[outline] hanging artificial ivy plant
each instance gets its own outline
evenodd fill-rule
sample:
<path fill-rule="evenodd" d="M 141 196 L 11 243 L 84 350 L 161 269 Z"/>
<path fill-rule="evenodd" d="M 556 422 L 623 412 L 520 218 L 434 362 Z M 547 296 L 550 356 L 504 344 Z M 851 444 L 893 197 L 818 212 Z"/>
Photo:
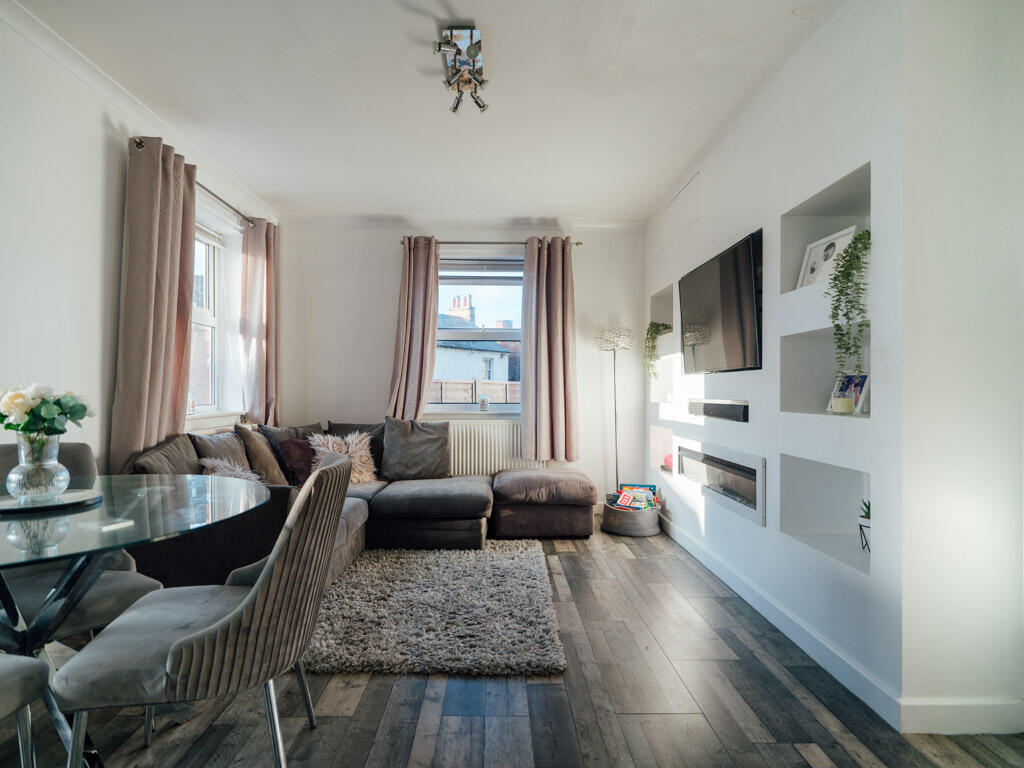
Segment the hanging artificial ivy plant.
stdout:
<path fill-rule="evenodd" d="M 654 321 L 650 321 L 645 332 L 643 355 L 646 364 L 649 377 L 652 381 L 657 378 L 656 364 L 657 360 L 656 345 L 657 339 L 662 335 L 672 330 L 671 324 Z"/>
<path fill-rule="evenodd" d="M 867 327 L 866 301 L 868 257 L 871 249 L 871 235 L 869 230 L 864 230 L 856 235 L 843 251 L 836 258 L 836 264 L 825 293 L 831 300 L 830 320 L 832 324 L 836 359 L 839 373 L 848 370 L 849 362 L 853 361 L 853 372 L 860 374 L 863 367 L 863 342 Z"/>

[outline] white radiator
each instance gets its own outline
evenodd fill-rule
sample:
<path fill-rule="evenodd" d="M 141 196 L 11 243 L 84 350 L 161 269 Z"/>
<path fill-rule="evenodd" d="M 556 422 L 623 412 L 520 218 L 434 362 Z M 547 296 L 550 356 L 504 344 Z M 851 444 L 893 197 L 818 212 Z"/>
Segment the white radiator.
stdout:
<path fill-rule="evenodd" d="M 522 459 L 520 422 L 511 420 L 460 420 L 454 419 L 449 422 L 451 459 L 451 472 L 452 476 L 494 474 L 504 469 L 545 467 L 552 463 L 545 461 L 531 461 Z"/>

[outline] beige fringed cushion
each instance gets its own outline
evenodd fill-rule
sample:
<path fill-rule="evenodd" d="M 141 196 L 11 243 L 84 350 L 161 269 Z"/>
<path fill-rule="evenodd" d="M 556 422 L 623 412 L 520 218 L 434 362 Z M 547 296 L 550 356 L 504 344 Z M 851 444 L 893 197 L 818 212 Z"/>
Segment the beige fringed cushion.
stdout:
<path fill-rule="evenodd" d="M 312 434 L 307 438 L 315 453 L 313 465 L 315 469 L 325 451 L 332 451 L 344 454 L 349 458 L 352 468 L 350 484 L 376 481 L 375 466 L 370 449 L 371 435 L 365 432 L 352 432 L 345 436 L 326 434 Z"/>
<path fill-rule="evenodd" d="M 218 458 L 201 458 L 200 463 L 203 467 L 203 474 L 230 477 L 258 482 L 262 482 L 260 475 L 241 465 L 228 459 Z"/>

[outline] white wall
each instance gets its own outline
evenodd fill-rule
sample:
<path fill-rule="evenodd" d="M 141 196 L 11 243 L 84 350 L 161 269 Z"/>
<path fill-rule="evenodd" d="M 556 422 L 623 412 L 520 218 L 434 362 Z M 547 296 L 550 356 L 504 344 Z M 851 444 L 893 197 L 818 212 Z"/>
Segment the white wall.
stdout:
<path fill-rule="evenodd" d="M 1015 730 L 1024 729 L 1022 614 L 1022 434 L 1024 374 L 1021 291 L 1024 262 L 1018 235 L 1024 209 L 1024 98 L 1024 8 L 1015 0 L 905 0 L 903 66 L 903 352 L 903 722 L 906 729 Z"/>
<path fill-rule="evenodd" d="M 692 393 L 750 400 L 749 425 L 689 421 L 671 407 L 650 406 L 648 424 L 683 437 L 720 443 L 768 458 L 767 527 L 754 527 L 652 468 L 648 475 L 667 488 L 672 533 L 839 679 L 894 725 L 907 732 L 1019 731 L 1024 728 L 1022 542 L 1024 320 L 1021 302 L 1024 274 L 1016 230 L 1024 204 L 1024 153 L 1021 148 L 1024 18 L 1016 1 L 847 0 L 680 177 L 697 180 L 648 225 L 647 294 L 653 294 L 750 231 L 765 227 L 765 358 L 762 372 L 684 378 Z M 827 328 L 811 293 L 780 291 L 780 237 L 780 215 L 864 163 L 871 163 L 871 229 L 874 236 L 869 279 L 871 417 L 853 421 L 780 411 L 780 385 L 795 372 L 781 372 L 780 336 L 805 331 L 809 317 Z M 874 526 L 868 574 L 780 532 L 780 487 L 799 475 L 780 473 L 781 454 L 833 464 L 868 474 Z"/>
<path fill-rule="evenodd" d="M 632 327 L 638 339 L 646 322 L 643 306 L 644 235 L 641 229 L 581 224 L 544 222 L 533 227 L 513 229 L 498 223 L 424 221 L 420 222 L 382 221 L 376 226 L 343 218 L 286 218 L 282 223 L 282 423 L 381 420 L 387 405 L 393 357 L 403 235 L 427 233 L 444 240 L 519 240 L 533 234 L 568 233 L 585 245 L 574 250 L 574 261 L 582 457 L 579 464 L 602 488 L 613 484 L 611 356 L 596 349 L 593 338 L 598 329 L 619 325 Z M 620 457 L 622 478 L 639 477 L 643 467 L 643 401 L 639 346 L 620 357 L 619 376 Z"/>
<path fill-rule="evenodd" d="M 901 677 L 900 634 L 899 446 L 900 234 L 900 7 L 890 0 L 843 3 L 727 126 L 680 179 L 694 181 L 648 225 L 647 295 L 651 296 L 754 230 L 764 228 L 764 351 L 762 371 L 684 377 L 691 396 L 749 400 L 749 424 L 681 418 L 673 408 L 649 407 L 648 424 L 669 429 L 679 438 L 706 441 L 767 458 L 766 527 L 758 527 L 652 467 L 647 475 L 665 489 L 673 526 L 669 531 L 847 686 L 890 721 L 898 724 Z M 781 215 L 866 163 L 871 162 L 872 254 L 870 280 L 872 411 L 870 419 L 842 422 L 823 415 L 780 412 L 780 336 L 828 327 L 825 301 L 807 303 L 817 289 L 782 293 Z M 868 575 L 780 531 L 781 461 L 781 453 L 869 473 L 875 520 Z M 846 513 L 853 533 L 859 498 Z"/>
<path fill-rule="evenodd" d="M 0 302 L 0 325 L 6 332 L 0 362 L 0 387 L 39 381 L 83 392 L 96 404 L 98 413 L 80 432 L 73 428 L 67 439 L 88 441 L 103 457 L 106 451 L 115 362 L 127 140 L 132 135 L 161 135 L 191 162 L 198 164 L 199 179 L 252 215 L 274 216 L 272 211 L 244 189 L 209 158 L 96 69 L 15 3 L 0 0 L 0 144 L 3 160 L 0 181 L 0 259 L 4 300 Z M 13 439 L 8 432 L 0 440 Z"/>

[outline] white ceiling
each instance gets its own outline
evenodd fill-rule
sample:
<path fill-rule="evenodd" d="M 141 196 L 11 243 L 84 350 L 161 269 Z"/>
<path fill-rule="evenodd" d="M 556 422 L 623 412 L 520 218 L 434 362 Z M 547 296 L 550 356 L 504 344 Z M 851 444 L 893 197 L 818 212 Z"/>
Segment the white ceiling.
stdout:
<path fill-rule="evenodd" d="M 838 0 L 430 0 L 311 0 L 288 3 L 277 0 L 20 0 L 24 6 L 282 213 L 503 218 L 646 219 L 671 195 L 688 163 L 746 98 L 771 75 L 837 4 Z M 481 115 L 467 98 L 459 116 L 448 111 L 451 100 L 441 82 L 443 64 L 430 48 L 439 26 L 454 20 L 473 21 L 482 30 L 489 110 Z"/>

